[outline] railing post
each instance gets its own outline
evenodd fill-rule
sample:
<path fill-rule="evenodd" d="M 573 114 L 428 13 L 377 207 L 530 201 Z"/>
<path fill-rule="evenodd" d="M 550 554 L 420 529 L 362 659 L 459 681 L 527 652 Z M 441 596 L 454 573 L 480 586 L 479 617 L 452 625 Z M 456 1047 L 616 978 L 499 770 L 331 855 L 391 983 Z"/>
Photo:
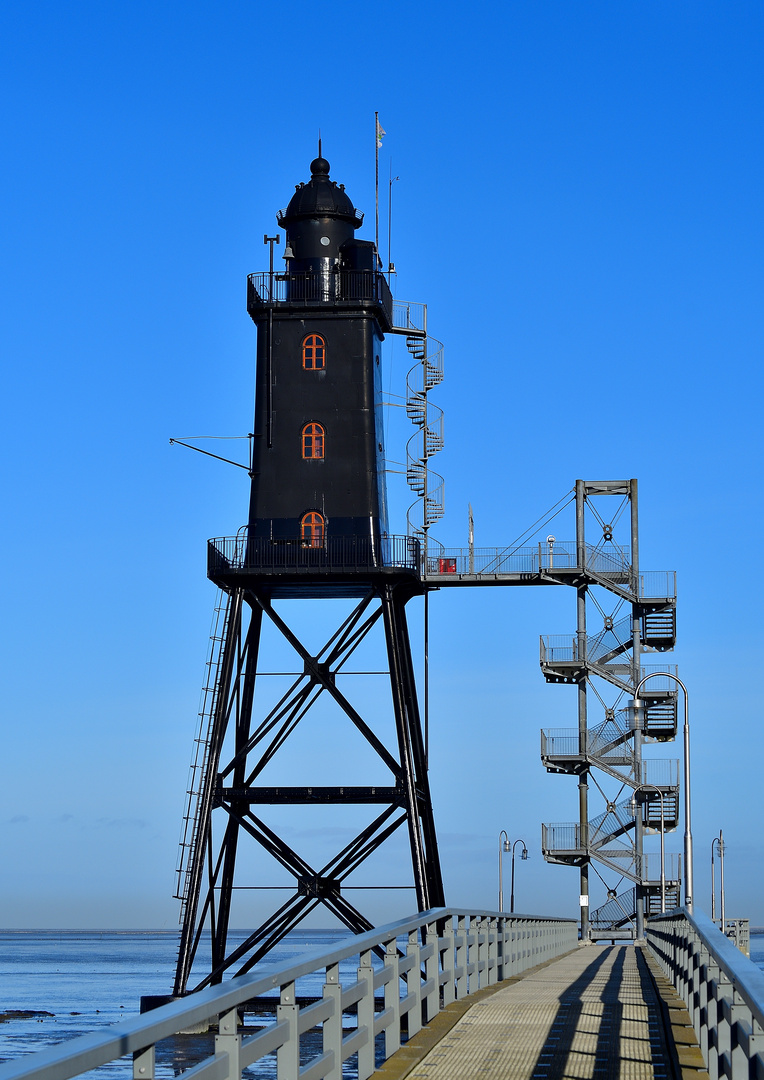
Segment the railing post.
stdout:
<path fill-rule="evenodd" d="M 241 1068 L 240 1059 L 241 1037 L 238 1033 L 238 1012 L 235 1008 L 223 1014 L 219 1020 L 219 1032 L 215 1037 L 215 1053 L 216 1057 L 222 1054 L 227 1056 L 228 1066 L 226 1074 L 226 1080 L 241 1080 Z"/>
<path fill-rule="evenodd" d="M 505 919 L 505 926 L 504 943 L 505 947 L 504 970 L 504 977 L 505 979 L 518 973 L 515 941 L 516 941 L 516 922 L 514 918 Z"/>
<path fill-rule="evenodd" d="M 455 955 L 455 991 L 457 1001 L 467 994 L 467 961 L 468 957 L 466 921 L 464 916 L 459 915 L 456 920 Z"/>
<path fill-rule="evenodd" d="M 497 932 L 496 965 L 497 981 L 501 981 L 505 978 L 506 958 L 506 920 L 500 915 L 497 920 Z"/>
<path fill-rule="evenodd" d="M 475 964 L 476 986 L 470 986 L 470 993 L 485 986 L 486 951 L 485 920 L 481 917 L 474 918 L 472 925 L 475 929 Z"/>
<path fill-rule="evenodd" d="M 701 975 L 700 968 L 706 954 L 705 948 L 698 935 L 694 933 L 691 954 L 690 983 L 690 1001 L 689 1010 L 692 1020 L 694 1029 L 697 1037 L 699 1033 L 700 1021 L 700 981 Z"/>
<path fill-rule="evenodd" d="M 701 1050 L 711 1077 L 710 1059 L 715 1046 L 716 1004 L 713 995 L 713 984 L 719 981 L 719 967 L 710 957 L 701 970 L 699 1009 L 700 1030 L 698 1039 Z M 715 1075 L 711 1080 L 717 1080 Z"/>
<path fill-rule="evenodd" d="M 428 923 L 424 929 L 424 935 L 425 945 L 432 947 L 432 954 L 428 956 L 425 962 L 425 977 L 428 982 L 432 983 L 432 987 L 424 997 L 424 1019 L 427 1024 L 438 1014 L 440 1006 L 439 973 L 440 968 L 439 959 L 437 923 Z"/>
<path fill-rule="evenodd" d="M 720 977 L 716 985 L 716 1051 L 716 1055 L 709 1055 L 710 1059 L 715 1056 L 715 1075 L 717 1079 L 725 1075 L 725 1059 L 730 1062 L 731 1048 L 731 1030 L 729 1010 L 733 995 L 733 988 L 731 982 L 724 972 L 720 972 Z M 709 1066 L 709 1075 L 711 1075 L 711 1070 Z"/>
<path fill-rule="evenodd" d="M 324 1053 L 331 1052 L 334 1057 L 334 1062 L 330 1071 L 325 1074 L 325 1080 L 341 1080 L 342 1066 L 342 988 L 339 981 L 339 964 L 333 964 L 326 967 L 325 981 L 322 991 L 322 998 L 333 1002 L 333 1014 L 323 1022 L 322 1031 L 322 1043 Z"/>
<path fill-rule="evenodd" d="M 737 1023 L 741 1021 L 751 1021 L 752 1017 L 748 1008 L 738 991 L 734 988 L 732 999 L 728 1006 L 730 1017 L 730 1060 L 732 1080 L 749 1080 L 749 1049 L 742 1046 L 741 1033 Z"/>
<path fill-rule="evenodd" d="M 445 921 L 442 930 L 443 947 L 439 948 L 444 977 L 443 988 L 443 1008 L 455 1001 L 456 994 L 455 981 L 456 955 L 455 938 L 453 916 L 448 916 Z"/>
<path fill-rule="evenodd" d="M 419 940 L 419 930 L 415 929 L 409 933 L 405 956 L 413 958 L 414 962 L 406 974 L 407 996 L 412 996 L 415 1000 L 407 1012 L 408 1036 L 410 1038 L 419 1032 L 422 1026 L 422 1005 L 421 984 L 422 980 L 421 965 L 421 950 Z"/>
<path fill-rule="evenodd" d="M 299 1080 L 299 1035 L 298 1030 L 299 1008 L 296 1002 L 295 983 L 291 982 L 281 987 L 280 1003 L 277 1009 L 277 1022 L 287 1022 L 289 1028 L 288 1035 L 285 1041 L 277 1050 L 277 1074 L 278 1080 Z"/>
<path fill-rule="evenodd" d="M 133 1059 L 133 1080 L 155 1080 L 155 1046 L 153 1045 L 135 1053 Z"/>
<path fill-rule="evenodd" d="M 516 955 L 517 959 L 516 970 L 518 974 L 524 971 L 527 966 L 526 959 L 526 929 L 524 919 L 516 924 Z"/>
<path fill-rule="evenodd" d="M 489 917 L 486 918 L 486 930 L 488 937 L 487 960 L 487 985 L 492 985 L 496 983 L 498 979 L 498 932 L 497 919 Z"/>
<path fill-rule="evenodd" d="M 748 1070 L 747 1076 L 753 1077 L 756 1080 L 764 1074 L 764 1061 L 756 1055 L 761 1055 L 764 1051 L 764 1030 L 751 1016 L 751 1031 L 748 1037 L 748 1050 L 747 1054 Z"/>
<path fill-rule="evenodd" d="M 394 939 L 387 944 L 385 966 L 391 970 L 391 978 L 385 983 L 384 994 L 385 1010 L 390 1009 L 392 1013 L 392 1020 L 385 1029 L 385 1057 L 388 1058 L 400 1048 L 400 991 L 399 960 L 397 943 Z"/>
<path fill-rule="evenodd" d="M 360 965 L 357 972 L 359 982 L 365 982 L 364 996 L 359 1000 L 357 1018 L 358 1028 L 367 1027 L 368 1037 L 366 1044 L 358 1049 L 358 1080 L 365 1080 L 373 1074 L 375 1067 L 375 1042 L 374 1029 L 375 1011 L 374 988 L 374 972 L 372 962 L 372 954 L 369 949 L 360 954 Z M 339 1074 L 341 1078 L 341 1061 Z M 342 1033 L 340 1023 L 340 1039 Z"/>

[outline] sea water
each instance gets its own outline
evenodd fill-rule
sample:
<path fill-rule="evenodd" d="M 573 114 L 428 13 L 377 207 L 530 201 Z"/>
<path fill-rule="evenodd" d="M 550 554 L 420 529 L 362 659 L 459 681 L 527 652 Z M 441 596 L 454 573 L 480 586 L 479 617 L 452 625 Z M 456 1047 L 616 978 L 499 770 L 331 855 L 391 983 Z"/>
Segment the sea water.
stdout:
<path fill-rule="evenodd" d="M 62 931 L 0 931 L 0 1061 L 16 1058 L 137 1015 L 141 996 L 171 993 L 178 942 L 178 932 Z M 346 930 L 294 930 L 258 966 L 258 972 L 276 964 L 294 962 L 303 954 L 318 948 L 329 952 L 350 935 Z M 181 1036 L 160 1045 L 157 1050 L 157 1075 L 171 1077 L 212 1051 L 214 1035 L 204 1036 Z M 99 1080 L 128 1080 L 132 1075 L 131 1059 L 126 1058 L 93 1071 Z M 299 995 L 320 997 L 324 978 L 321 971 L 297 984 Z M 275 1059 L 246 1071 L 249 1077 L 275 1077 Z M 357 962 L 354 957 L 345 973 L 341 964 L 341 977 L 348 982 L 355 980 Z M 247 938 L 245 932 L 230 932 L 229 945 L 235 945 Z M 19 1012 L 37 1014 L 30 1016 L 13 1016 Z M 200 963 L 200 979 L 204 969 L 203 957 Z M 273 1017 L 263 1016 L 261 1022 L 268 1022 Z"/>
<path fill-rule="evenodd" d="M 0 1018 L 0 1061 L 13 1059 L 106 1026 L 138 1013 L 141 995 L 170 993 L 178 944 L 177 932 L 0 931 Z M 258 967 L 259 972 L 268 966 L 295 961 L 301 954 L 319 947 L 331 951 L 349 934 L 342 930 L 296 930 L 280 943 Z M 181 1036 L 157 1048 L 157 1071 L 160 1076 L 171 1077 L 212 1051 L 212 1036 Z M 129 1080 L 133 1072 L 129 1058 L 95 1069 L 96 1080 Z M 764 934 L 751 934 L 750 959 L 764 972 Z M 299 993 L 320 997 L 323 977 L 320 971 L 299 987 Z M 272 1058 L 246 1071 L 245 1076 L 275 1077 L 275 1062 Z M 354 959 L 342 974 L 349 982 L 356 976 Z M 235 944 L 245 939 L 246 933 L 231 933 L 228 943 Z M 12 1015 L 20 1011 L 37 1013 L 25 1019 Z"/>

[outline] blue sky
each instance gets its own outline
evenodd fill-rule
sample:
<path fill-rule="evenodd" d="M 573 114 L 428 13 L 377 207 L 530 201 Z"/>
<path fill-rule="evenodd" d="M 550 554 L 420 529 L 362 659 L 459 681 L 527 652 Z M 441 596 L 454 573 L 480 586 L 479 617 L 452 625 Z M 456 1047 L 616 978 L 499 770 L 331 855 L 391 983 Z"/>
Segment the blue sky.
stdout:
<path fill-rule="evenodd" d="M 5 873 L 0 926 L 174 926 L 173 868 L 214 590 L 205 578 L 205 540 L 236 531 L 247 511 L 246 473 L 167 445 L 169 435 L 244 435 L 251 427 L 255 331 L 245 312 L 245 275 L 268 265 L 262 236 L 308 171 L 319 127 L 334 176 L 366 214 L 365 238 L 373 238 L 374 109 L 385 129 L 380 175 L 396 175 L 392 231 L 397 297 L 428 302 L 431 333 L 446 344 L 446 379 L 437 394 L 446 416 L 444 543 L 466 543 L 467 502 L 474 504 L 477 544 L 509 543 L 581 478 L 640 478 L 642 567 L 679 571 L 678 664 L 691 696 L 697 901 L 708 911 L 710 838 L 722 827 L 728 842 L 727 911 L 764 925 L 764 854 L 758 805 L 764 747 L 758 674 L 762 647 L 760 574 L 761 478 L 763 8 L 756 2 L 533 3 L 408 5 L 168 3 L 8 3 L 1 26 L 3 236 L 0 287 L 4 369 L 3 738 L 0 850 Z M 450 902 L 493 906 L 496 892 L 496 839 L 501 828 L 527 840 L 532 859 L 518 868 L 519 909 L 576 914 L 577 873 L 542 863 L 539 823 L 576 817 L 575 780 L 547 775 L 538 760 L 539 728 L 575 725 L 574 691 L 545 685 L 538 669 L 538 635 L 574 630 L 574 595 L 562 589 L 446 592 L 432 598 L 432 786 Z M 385 355 L 387 385 L 401 393 L 407 364 L 401 342 L 392 342 Z M 406 499 L 394 489 L 390 503 L 403 531 Z M 375 919 L 395 911 L 369 901 Z"/>

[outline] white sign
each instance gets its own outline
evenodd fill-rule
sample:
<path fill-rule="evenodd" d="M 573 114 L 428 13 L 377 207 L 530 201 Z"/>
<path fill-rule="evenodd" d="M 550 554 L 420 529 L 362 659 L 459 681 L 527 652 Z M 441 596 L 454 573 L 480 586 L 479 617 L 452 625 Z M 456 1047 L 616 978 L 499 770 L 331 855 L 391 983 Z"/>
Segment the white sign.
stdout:
<path fill-rule="evenodd" d="M 589 899 L 588 895 L 581 894 L 579 897 L 579 901 L 580 907 L 589 907 Z"/>

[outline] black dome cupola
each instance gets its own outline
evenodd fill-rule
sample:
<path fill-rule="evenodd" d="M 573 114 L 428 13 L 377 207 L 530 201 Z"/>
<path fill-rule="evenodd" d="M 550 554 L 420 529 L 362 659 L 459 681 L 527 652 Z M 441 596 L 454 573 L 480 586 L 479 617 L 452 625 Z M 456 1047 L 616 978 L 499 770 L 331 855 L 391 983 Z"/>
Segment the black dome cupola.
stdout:
<path fill-rule="evenodd" d="M 330 179 L 330 163 L 319 154 L 310 164 L 311 180 L 298 185 L 286 209 L 279 212 L 277 218 L 279 225 L 286 230 L 285 256 L 290 273 L 306 272 L 324 274 L 337 267 L 354 244 L 354 231 L 362 225 L 363 214 L 356 210 L 343 186 Z"/>
<path fill-rule="evenodd" d="M 286 210 L 280 211 L 278 215 L 279 224 L 286 227 L 303 218 L 328 217 L 347 221 L 351 223 L 354 229 L 360 227 L 363 217 L 354 207 L 344 189 L 344 185 L 339 185 L 329 177 L 330 163 L 320 155 L 310 163 L 311 179 L 308 183 L 302 183 L 297 186 Z"/>

